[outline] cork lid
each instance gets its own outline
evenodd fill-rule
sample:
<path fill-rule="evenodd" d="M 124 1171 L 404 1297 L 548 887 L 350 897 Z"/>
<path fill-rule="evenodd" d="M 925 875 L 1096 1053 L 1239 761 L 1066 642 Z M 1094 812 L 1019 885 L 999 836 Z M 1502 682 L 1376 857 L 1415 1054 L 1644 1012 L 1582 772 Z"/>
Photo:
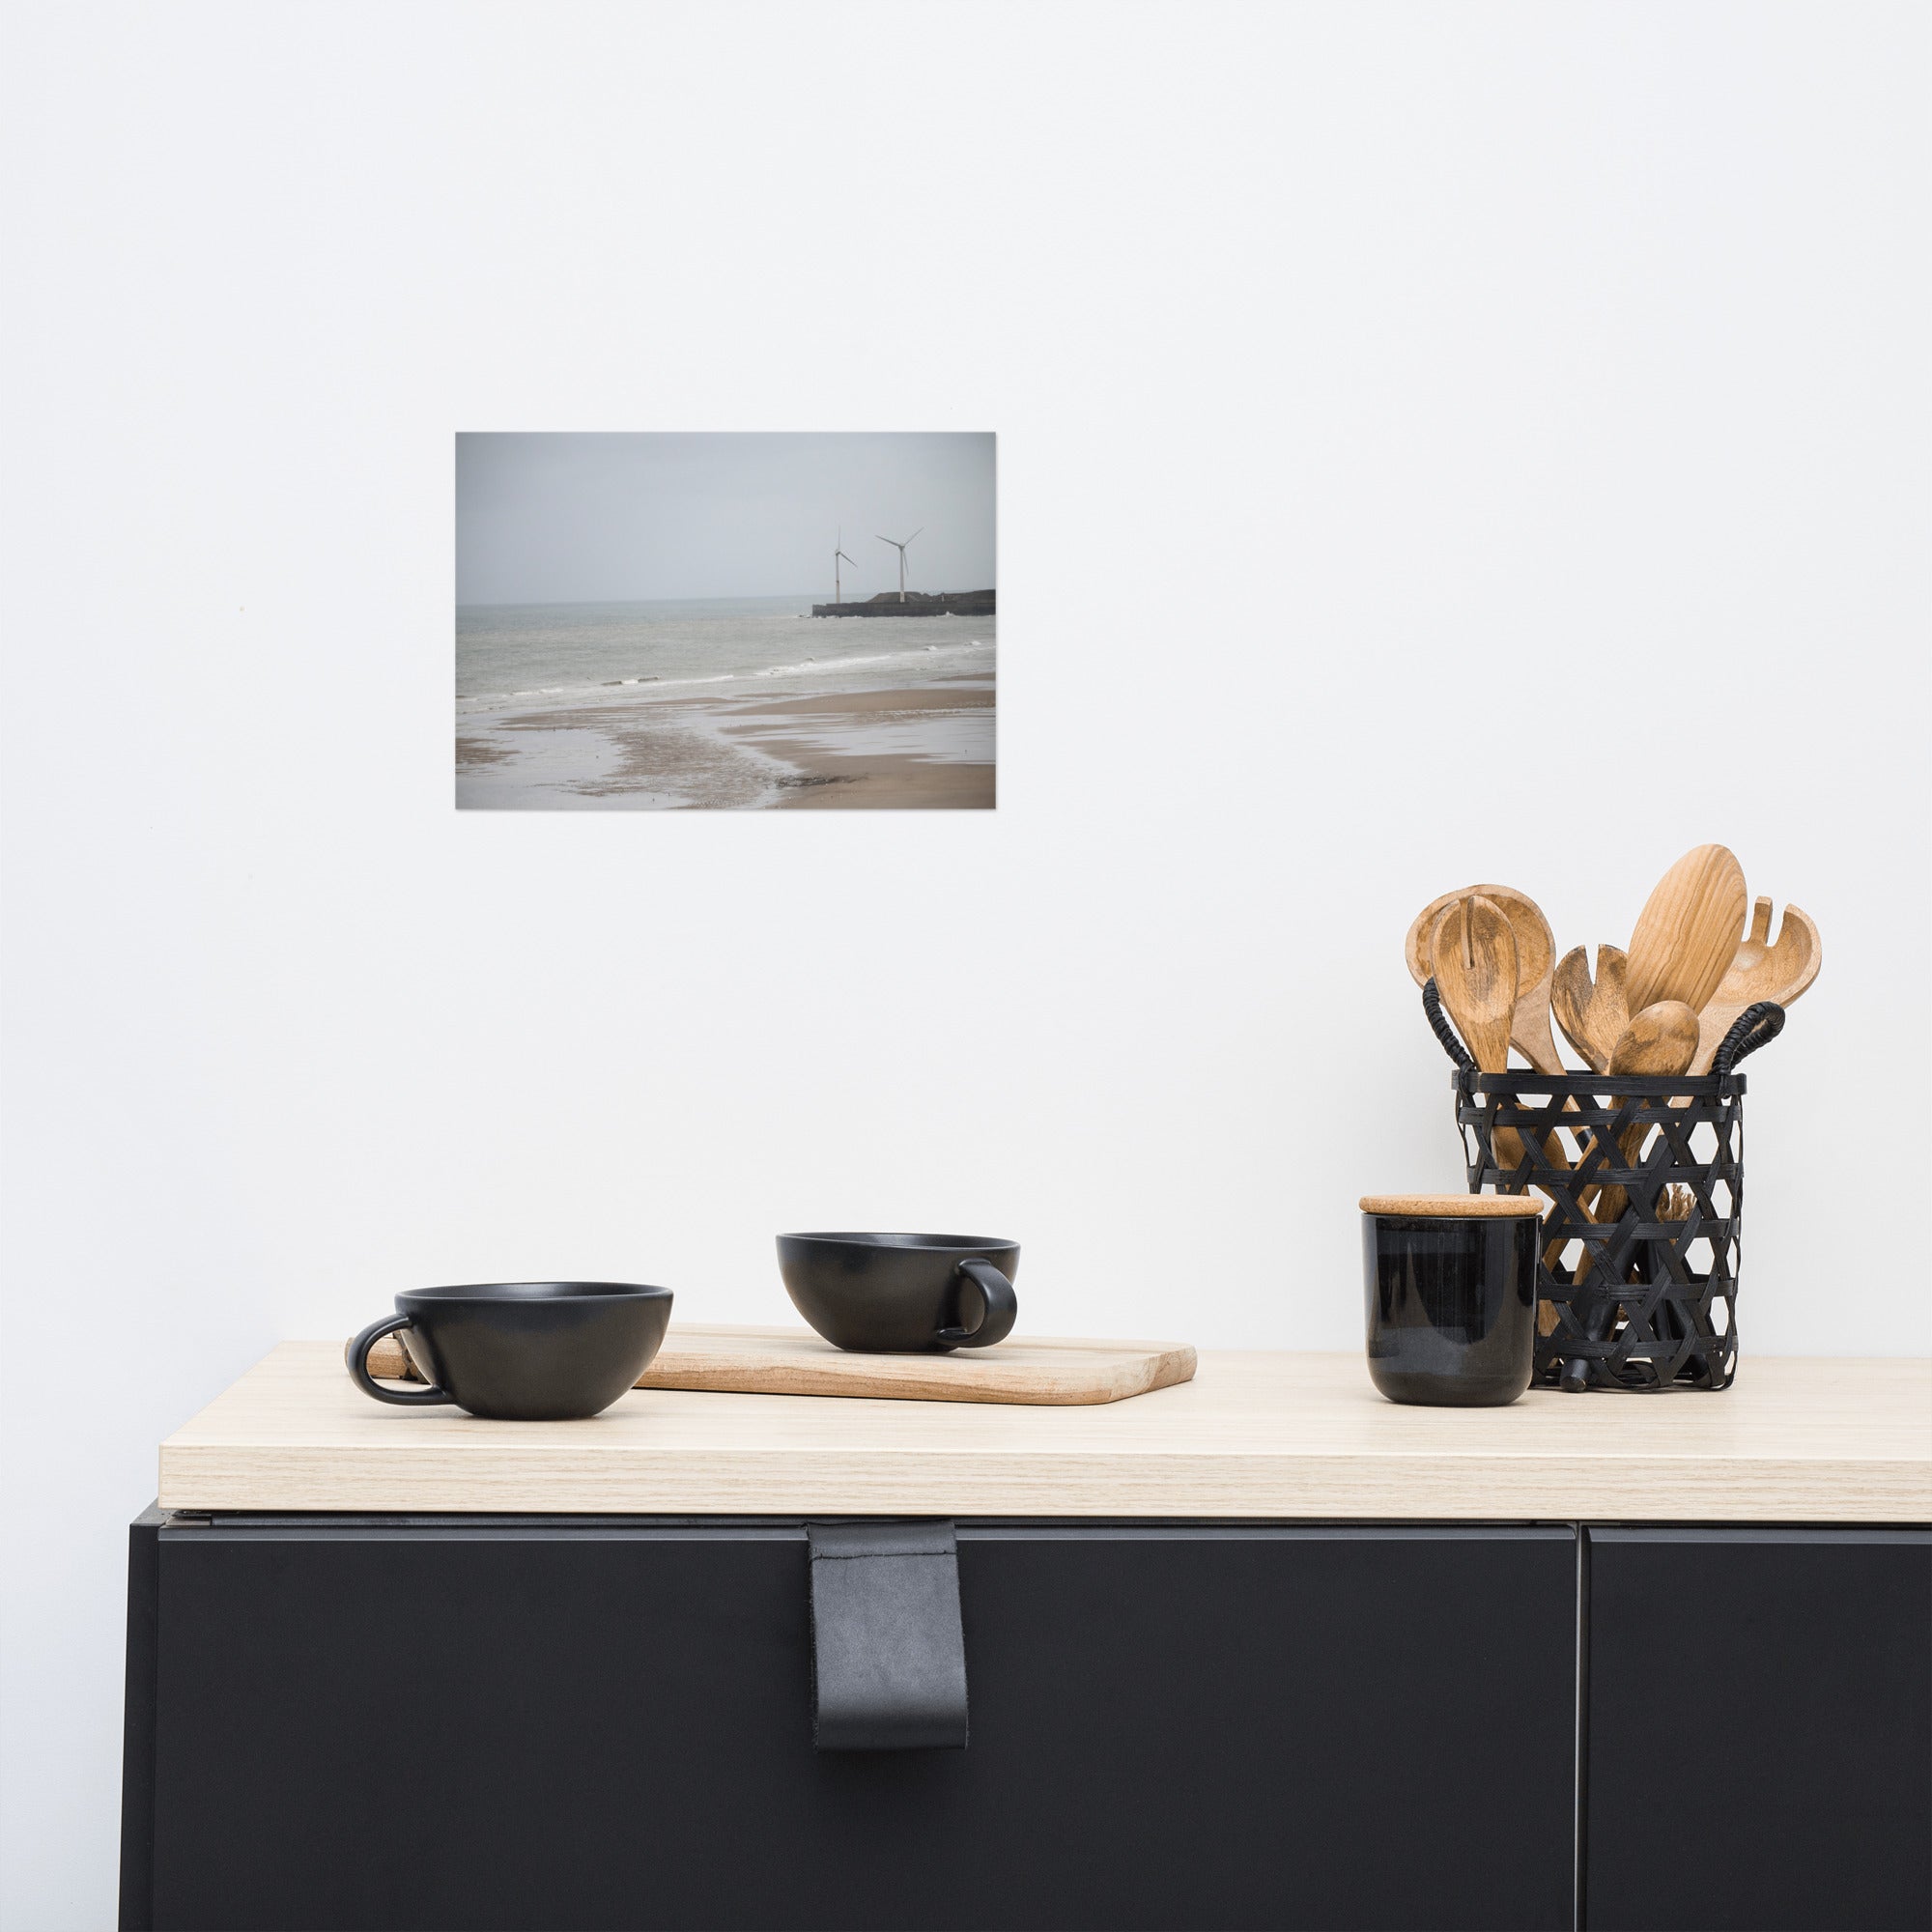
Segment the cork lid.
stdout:
<path fill-rule="evenodd" d="M 1361 1196 L 1359 1207 L 1364 1213 L 1455 1218 L 1541 1217 L 1545 1205 L 1539 1197 L 1458 1194 L 1392 1194 Z"/>

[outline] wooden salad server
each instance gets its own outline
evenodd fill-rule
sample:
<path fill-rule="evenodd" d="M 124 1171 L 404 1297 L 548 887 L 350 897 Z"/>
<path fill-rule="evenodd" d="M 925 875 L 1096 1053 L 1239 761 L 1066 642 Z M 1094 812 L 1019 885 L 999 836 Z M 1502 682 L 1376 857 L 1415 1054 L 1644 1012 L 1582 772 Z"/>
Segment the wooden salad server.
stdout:
<path fill-rule="evenodd" d="M 1550 1030 L 1551 976 L 1555 958 L 1551 929 L 1540 907 L 1525 895 L 1507 887 L 1480 884 L 1441 895 L 1425 907 L 1412 923 L 1405 942 L 1406 962 L 1418 987 L 1432 976 L 1431 941 L 1433 933 L 1445 909 L 1458 901 L 1480 895 L 1499 908 L 1508 922 L 1517 951 L 1518 985 L 1511 1017 L 1510 1041 L 1536 1071 L 1556 1075 L 1565 1071 Z"/>
<path fill-rule="evenodd" d="M 1428 954 L 1441 1003 L 1482 1072 L 1502 1073 L 1507 1070 L 1518 974 L 1518 956 L 1512 924 L 1498 904 L 1479 893 L 1451 900 L 1439 913 L 1429 935 Z M 1524 1156 L 1520 1138 L 1513 1128 L 1496 1128 L 1491 1147 L 1498 1167 L 1507 1170 L 1520 1166 Z M 1546 1144 L 1546 1151 L 1556 1145 L 1552 1137 Z"/>
<path fill-rule="evenodd" d="M 1787 902 L 1775 945 L 1769 938 L 1773 902 L 1767 895 L 1755 899 L 1749 930 L 1736 948 L 1729 967 L 1700 1015 L 1700 1039 L 1690 1072 L 1708 1074 L 1726 1033 L 1747 1007 L 1760 1001 L 1772 1001 L 1788 1008 L 1816 979 L 1822 960 L 1822 945 L 1816 925 L 1802 910 Z"/>
<path fill-rule="evenodd" d="M 1425 955 L 1430 961 L 1441 1003 L 1482 1072 L 1506 1072 L 1513 1016 L 1517 1009 L 1514 923 L 1487 895 L 1474 894 L 1451 899 L 1438 913 L 1428 934 Z M 1512 1171 L 1523 1164 L 1524 1151 L 1520 1136 L 1515 1128 L 1496 1127 L 1492 1134 L 1492 1153 L 1499 1170 Z M 1553 1167 L 1569 1166 L 1560 1139 L 1551 1133 L 1544 1141 L 1545 1155 Z M 1544 1300 L 1538 1308 L 1539 1332 L 1552 1333 L 1557 1320 L 1553 1305 Z M 1553 1244 L 1544 1257 L 1545 1265 L 1554 1267 L 1560 1249 Z"/>
<path fill-rule="evenodd" d="M 1441 1003 L 1482 1072 L 1506 1072 L 1519 971 L 1517 947 L 1509 920 L 1496 902 L 1477 893 L 1453 899 L 1438 915 L 1430 932 L 1428 958 Z"/>
<path fill-rule="evenodd" d="M 1584 948 L 1578 946 L 1566 954 L 1553 972 L 1552 1000 L 1557 1021 L 1571 1044 L 1594 1073 L 1607 1073 L 1614 1049 L 1630 1022 L 1626 989 L 1626 953 L 1614 946 L 1599 945 L 1595 983 L 1591 980 Z"/>
<path fill-rule="evenodd" d="M 1626 982 L 1628 1007 L 1634 1015 L 1659 1003 L 1681 1002 L 1697 1013 L 1708 1004 L 1732 964 L 1744 931 L 1748 900 L 1742 867 L 1726 847 L 1710 843 L 1688 852 L 1673 865 L 1652 892 L 1638 919 L 1628 949 Z"/>

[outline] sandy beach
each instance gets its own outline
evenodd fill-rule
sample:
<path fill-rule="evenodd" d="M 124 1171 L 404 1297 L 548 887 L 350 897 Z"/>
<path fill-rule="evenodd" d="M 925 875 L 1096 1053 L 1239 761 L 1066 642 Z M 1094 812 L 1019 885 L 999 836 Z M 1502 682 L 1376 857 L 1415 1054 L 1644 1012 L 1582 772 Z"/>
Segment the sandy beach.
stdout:
<path fill-rule="evenodd" d="M 911 690 L 825 695 L 776 701 L 746 708 L 724 723 L 726 729 L 795 768 L 800 778 L 778 803 L 781 809 L 992 809 L 996 803 L 993 754 L 994 691 L 974 680 L 967 689 L 929 685 Z M 943 760 L 932 754 L 934 746 L 949 746 L 968 755 Z M 983 760 L 969 755 L 983 747 Z"/>
<path fill-rule="evenodd" d="M 885 690 L 826 692 L 805 696 L 745 696 L 714 700 L 688 698 L 586 704 L 461 720 L 456 740 L 457 804 L 468 809 L 841 809 L 925 810 L 992 809 L 996 804 L 995 689 L 991 678 L 968 676 Z"/>
<path fill-rule="evenodd" d="M 454 800 L 461 810 L 992 810 L 996 799 L 997 620 L 992 613 L 812 618 L 792 599 L 715 600 L 689 606 L 640 604 L 458 608 Z"/>

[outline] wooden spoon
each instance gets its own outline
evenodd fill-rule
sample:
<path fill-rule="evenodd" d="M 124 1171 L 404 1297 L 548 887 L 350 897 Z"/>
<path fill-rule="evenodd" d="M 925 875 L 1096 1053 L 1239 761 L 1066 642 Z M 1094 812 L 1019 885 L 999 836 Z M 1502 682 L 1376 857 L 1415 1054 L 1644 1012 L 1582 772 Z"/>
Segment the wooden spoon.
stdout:
<path fill-rule="evenodd" d="M 1696 1050 L 1698 1014 L 1689 1002 L 1666 1001 L 1651 1004 L 1637 1012 L 1616 1042 L 1606 1072 L 1616 1077 L 1668 1077 L 1686 1072 Z"/>
<path fill-rule="evenodd" d="M 1639 1012 L 1615 1043 L 1606 1071 L 1613 1076 L 1669 1077 L 1687 1072 L 1698 1045 L 1698 1014 L 1685 1002 L 1661 1002 Z M 1613 1226 L 1621 1218 L 1628 1197 L 1621 1184 L 1603 1187 L 1591 1214 L 1598 1223 Z M 1618 1143 L 1618 1167 L 1632 1168 L 1651 1129 L 1646 1122 L 1626 1129 Z M 1585 1331 L 1595 1340 L 1607 1333 L 1615 1315 L 1616 1297 L 1607 1293 L 1585 1319 Z M 1580 1389 L 1587 1379 L 1588 1363 L 1581 1357 L 1568 1359 L 1558 1385 L 1566 1389 Z M 1578 1264 L 1574 1282 L 1579 1287 L 1586 1281 L 1592 1259 L 1587 1253 Z"/>
<path fill-rule="evenodd" d="M 1553 938 L 1548 921 L 1535 902 L 1515 889 L 1492 885 L 1478 885 L 1441 895 L 1419 913 L 1406 936 L 1405 952 L 1408 969 L 1419 987 L 1434 970 L 1429 947 L 1434 928 L 1449 904 L 1479 895 L 1498 906 L 1508 922 L 1517 948 L 1518 986 L 1511 1019 L 1510 1041 L 1536 1071 L 1556 1075 L 1565 1071 L 1550 1030 L 1550 987 L 1554 958 Z"/>
<path fill-rule="evenodd" d="M 1813 983 L 1822 962 L 1822 947 L 1816 924 L 1795 905 L 1786 904 L 1776 944 L 1769 941 L 1773 900 L 1766 895 L 1755 899 L 1750 929 L 1737 947 L 1728 970 L 1700 1014 L 1700 1040 L 1690 1071 L 1699 1075 L 1710 1072 L 1718 1049 L 1730 1027 L 1748 1006 L 1765 999 L 1787 1007 Z"/>
<path fill-rule="evenodd" d="M 1552 994 L 1556 1019 L 1570 1042 L 1593 1072 L 1607 1073 L 1615 1046 L 1630 1023 L 1626 990 L 1626 954 L 1609 944 L 1598 946 L 1596 980 L 1592 983 L 1583 947 L 1572 949 L 1553 971 Z"/>
<path fill-rule="evenodd" d="M 1742 867 L 1725 846 L 1711 844 L 1695 848 L 1676 862 L 1652 892 L 1638 919 L 1628 950 L 1627 997 L 1631 1012 L 1639 1014 L 1655 1004 L 1681 1002 L 1698 1013 L 1712 998 L 1733 961 L 1743 933 L 1748 900 Z"/>

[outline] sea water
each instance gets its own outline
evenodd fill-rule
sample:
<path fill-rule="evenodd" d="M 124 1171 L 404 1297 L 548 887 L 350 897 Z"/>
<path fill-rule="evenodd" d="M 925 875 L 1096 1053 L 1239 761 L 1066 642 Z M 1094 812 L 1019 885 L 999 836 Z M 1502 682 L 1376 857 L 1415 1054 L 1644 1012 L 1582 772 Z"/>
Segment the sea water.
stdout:
<path fill-rule="evenodd" d="M 994 617 L 947 615 L 812 618 L 809 597 L 525 606 L 458 606 L 456 616 L 456 710 L 460 717 L 670 699 L 797 696 L 819 693 L 903 688 L 939 679 L 992 678 L 997 655 Z"/>

